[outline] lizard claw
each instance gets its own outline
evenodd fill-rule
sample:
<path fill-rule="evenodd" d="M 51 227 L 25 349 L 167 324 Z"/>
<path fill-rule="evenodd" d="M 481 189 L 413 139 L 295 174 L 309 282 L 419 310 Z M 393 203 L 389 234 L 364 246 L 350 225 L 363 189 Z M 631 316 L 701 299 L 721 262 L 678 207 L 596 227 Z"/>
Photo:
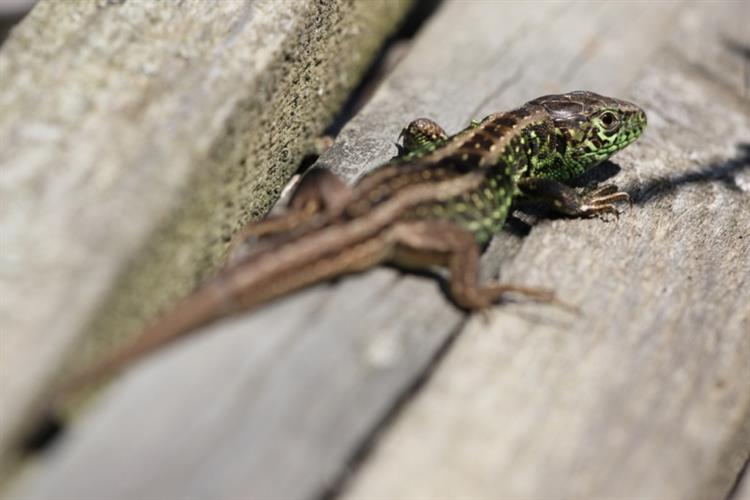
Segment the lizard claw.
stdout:
<path fill-rule="evenodd" d="M 584 195 L 589 198 L 596 198 L 605 196 L 613 194 L 618 192 L 618 187 L 614 184 L 606 184 L 599 187 L 595 186 L 590 187 L 584 191 Z"/>
<path fill-rule="evenodd" d="M 597 217 L 604 221 L 609 222 L 611 219 L 607 216 L 612 215 L 618 220 L 619 220 L 620 211 L 612 204 L 594 204 L 592 205 L 584 205 L 582 208 L 582 213 L 590 217 Z"/>
<path fill-rule="evenodd" d="M 632 200 L 629 194 L 618 190 L 617 186 L 613 184 L 609 184 L 603 186 L 588 193 L 584 197 L 585 202 L 581 208 L 584 215 L 597 216 L 606 221 L 610 220 L 606 215 L 614 215 L 615 219 L 619 220 L 620 213 L 614 204 L 617 202 L 627 202 L 632 207 Z"/>

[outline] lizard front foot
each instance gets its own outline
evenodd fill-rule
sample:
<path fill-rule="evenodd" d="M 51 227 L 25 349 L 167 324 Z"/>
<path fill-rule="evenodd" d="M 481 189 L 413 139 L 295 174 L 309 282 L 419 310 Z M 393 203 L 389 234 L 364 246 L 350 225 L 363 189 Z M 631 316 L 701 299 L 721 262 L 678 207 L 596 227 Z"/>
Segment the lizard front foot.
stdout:
<path fill-rule="evenodd" d="M 630 196 L 626 193 L 618 190 L 617 185 L 609 184 L 581 193 L 572 187 L 555 180 L 534 177 L 522 179 L 518 182 L 518 187 L 522 194 L 530 198 L 546 202 L 554 211 L 573 217 L 587 217 L 598 216 L 606 219 L 609 214 L 619 218 L 619 212 L 614 203 L 622 201 L 630 202 Z"/>
<path fill-rule="evenodd" d="M 621 212 L 613 204 L 619 202 L 628 202 L 632 207 L 632 200 L 628 193 L 618 190 L 617 186 L 613 184 L 606 184 L 582 195 L 579 214 L 585 216 L 598 216 L 604 220 L 608 220 L 607 215 L 614 215 L 617 220 Z"/>

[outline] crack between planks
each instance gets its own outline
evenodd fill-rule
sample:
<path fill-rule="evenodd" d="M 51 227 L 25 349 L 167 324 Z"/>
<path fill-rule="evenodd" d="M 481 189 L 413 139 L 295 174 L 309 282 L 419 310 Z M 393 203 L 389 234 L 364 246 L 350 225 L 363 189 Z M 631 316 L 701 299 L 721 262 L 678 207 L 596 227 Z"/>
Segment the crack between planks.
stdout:
<path fill-rule="evenodd" d="M 743 500 L 738 496 L 741 492 L 741 488 L 750 491 L 750 452 L 741 468 L 737 473 L 735 480 L 723 500 Z"/>
<path fill-rule="evenodd" d="M 432 377 L 455 342 L 464 330 L 471 314 L 465 313 L 456 326 L 449 332 L 424 369 L 415 379 L 406 384 L 403 390 L 394 397 L 392 405 L 372 428 L 368 434 L 364 437 L 345 461 L 339 473 L 334 477 L 323 491 L 311 498 L 315 500 L 335 500 L 346 490 L 352 480 L 374 451 L 380 438 L 397 420 Z"/>
<path fill-rule="evenodd" d="M 444 0 L 417 0 L 404 19 L 396 32 L 386 39 L 359 83 L 342 106 L 329 127 L 324 131 L 324 135 L 335 138 L 350 120 L 354 118 L 376 93 L 378 89 L 386 80 L 389 75 L 407 53 L 411 42 L 431 16 L 435 13 L 442 4 Z"/>

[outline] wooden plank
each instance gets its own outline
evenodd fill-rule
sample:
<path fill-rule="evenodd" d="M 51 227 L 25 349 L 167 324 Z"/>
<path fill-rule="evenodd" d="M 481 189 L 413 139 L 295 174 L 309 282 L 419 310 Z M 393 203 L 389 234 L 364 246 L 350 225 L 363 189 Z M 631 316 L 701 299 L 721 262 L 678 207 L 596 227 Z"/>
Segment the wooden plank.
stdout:
<path fill-rule="evenodd" d="M 735 370 L 746 357 L 746 345 L 736 331 L 744 322 L 740 295 L 707 307 L 697 288 L 681 302 L 693 309 L 666 309 L 662 283 L 684 283 L 686 276 L 669 271 L 678 250 L 638 253 L 655 232 L 663 242 L 697 246 L 703 259 L 708 248 L 688 230 L 713 222 L 730 233 L 743 221 L 723 209 L 745 193 L 725 192 L 712 183 L 686 183 L 688 195 L 669 189 L 670 178 L 640 194 L 641 203 L 615 223 L 558 220 L 539 222 L 525 239 L 506 234 L 495 240 L 485 260 L 488 275 L 501 268 L 504 279 L 550 287 L 584 307 L 581 319 L 538 305 L 496 308 L 489 325 L 473 318 L 435 378 L 404 412 L 350 488 L 349 496 L 379 497 L 499 495 L 503 492 L 548 487 L 537 496 L 562 496 L 565 490 L 594 496 L 597 487 L 622 487 L 612 472 L 626 458 L 640 458 L 627 470 L 645 474 L 643 490 L 666 487 L 654 479 L 667 473 L 693 474 L 669 492 L 680 498 L 699 497 L 688 486 L 718 491 L 727 484 L 715 467 L 699 468 L 729 449 L 748 410 Z M 431 280 L 378 270 L 311 289 L 263 310 L 213 326 L 208 333 L 146 362 L 116 383 L 75 426 L 65 440 L 18 484 L 14 497 L 253 497 L 314 498 L 340 482 L 354 457 L 426 373 L 433 360 L 463 323 L 463 316 L 449 305 Z M 715 128 L 706 147 L 689 120 L 678 121 L 677 144 L 668 146 L 671 112 L 682 108 L 678 92 L 671 96 L 652 65 L 675 63 L 664 51 L 654 60 L 661 38 L 669 34 L 679 3 L 649 5 L 536 3 L 446 4 L 417 39 L 411 51 L 320 162 L 351 178 L 393 155 L 393 141 L 401 126 L 414 116 L 429 115 L 453 130 L 488 112 L 506 108 L 546 92 L 585 88 L 615 95 L 632 94 L 651 108 L 652 129 L 641 147 L 615 160 L 625 168 L 617 180 L 636 190 L 659 176 L 668 176 L 708 157 L 717 161 L 737 153 L 729 145 L 746 129 L 741 117 L 742 101 L 722 84 L 721 91 L 694 81 L 694 93 L 717 98 L 711 117 L 724 116 L 734 128 Z M 669 196 L 706 196 L 702 189 L 718 193 L 709 217 L 698 210 L 672 211 Z M 717 270 L 727 274 L 727 265 L 715 255 L 690 275 L 697 282 Z M 700 360 L 707 363 L 704 391 L 685 395 Z M 635 313 L 651 320 L 653 339 L 634 327 L 617 332 L 613 325 L 632 325 Z M 703 439 L 674 442 L 652 435 L 659 430 L 674 438 L 680 424 Z M 667 391 L 681 397 L 686 414 L 677 421 Z M 691 349 L 703 325 L 713 334 L 696 354 Z M 725 240 L 738 259 L 745 256 L 744 242 Z M 694 160 L 686 160 L 680 147 L 701 144 Z M 741 293 L 748 288 L 742 274 L 735 272 L 733 286 Z M 710 328 L 718 316 L 728 333 L 722 336 Z M 661 447 L 643 445 L 639 433 L 646 432 Z M 715 398 L 708 389 L 720 378 L 723 385 Z M 570 427 L 567 449 L 557 440 Z M 570 474 L 569 490 L 560 489 L 566 472 Z M 716 434 L 700 434 L 707 421 Z M 623 399 L 628 390 L 643 396 Z M 706 292 L 719 294 L 715 281 Z M 735 171 L 738 186 L 747 179 Z M 646 405 L 653 425 L 641 412 Z M 612 420 L 619 408 L 624 418 Z M 677 207 L 691 207 L 684 198 Z M 537 448 L 523 448 L 532 439 Z"/>
<path fill-rule="evenodd" d="M 261 0 L 242 2 L 116 2 L 43 0 L 14 30 L 0 52 L 0 145 L 0 188 L 3 249 L 0 264 L 0 339 L 3 375 L 0 396 L 0 465 L 9 457 L 9 449 L 49 381 L 58 376 L 66 352 L 75 352 L 75 365 L 95 356 L 192 288 L 220 262 L 231 232 L 243 221 L 263 214 L 341 105 L 378 48 L 408 8 L 410 2 L 382 1 L 369 3 Z M 75 340 L 91 336 L 93 341 L 79 348 Z"/>
<path fill-rule="evenodd" d="M 526 307 L 496 309 L 489 325 L 473 318 L 462 333 L 433 378 L 382 437 L 372 454 L 349 484 L 344 498 L 724 498 L 750 453 L 750 105 L 742 72 L 750 63 L 727 40 L 749 47 L 742 4 L 686 5 L 670 41 L 648 65 L 632 91 L 632 98 L 646 108 L 651 123 L 643 140 L 615 160 L 623 168 L 615 180 L 634 195 L 635 206 L 614 223 L 562 220 L 536 225 L 510 259 L 501 253 L 509 246 L 496 245 L 485 257 L 506 279 L 553 287 L 562 297 L 583 307 L 580 317 L 560 317 Z"/>

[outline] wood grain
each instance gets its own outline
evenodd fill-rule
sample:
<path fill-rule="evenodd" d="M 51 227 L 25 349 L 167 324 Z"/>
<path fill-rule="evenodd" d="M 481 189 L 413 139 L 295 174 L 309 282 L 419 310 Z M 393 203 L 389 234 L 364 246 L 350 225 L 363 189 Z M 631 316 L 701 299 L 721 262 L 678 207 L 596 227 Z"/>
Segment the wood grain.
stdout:
<path fill-rule="evenodd" d="M 750 128 L 750 104 L 741 77 L 748 64 L 723 44 L 741 31 L 732 17 L 740 14 L 741 6 L 724 4 L 718 13 L 708 5 L 686 7 L 677 19 L 676 31 L 644 70 L 628 96 L 646 108 L 651 125 L 639 144 L 616 157 L 622 170 L 615 180 L 632 194 L 636 204 L 615 223 L 562 219 L 536 225 L 510 258 L 507 244 L 492 247 L 484 258 L 505 279 L 552 287 L 565 299 L 582 306 L 581 317 L 558 318 L 531 307 L 498 308 L 488 326 L 478 318 L 471 319 L 431 381 L 381 439 L 350 484 L 344 498 L 723 498 L 750 453 Z"/>
<path fill-rule="evenodd" d="M 750 448 L 750 357 L 749 199 L 747 86 L 741 74 L 748 61 L 725 40 L 745 48 L 741 3 L 708 4 L 458 3 L 446 3 L 416 38 L 407 55 L 320 162 L 351 179 L 393 155 L 393 140 L 407 120 L 426 115 L 454 130 L 483 115 L 545 93 L 584 88 L 635 100 L 646 108 L 651 122 L 646 136 L 603 170 L 621 170 L 613 180 L 629 190 L 637 202 L 617 221 L 522 218 L 532 224 L 496 237 L 484 258 L 484 274 L 514 282 L 547 287 L 583 308 L 580 317 L 536 303 L 494 307 L 489 319 L 466 318 L 446 301 L 433 280 L 382 269 L 312 288 L 262 310 L 216 324 L 203 335 L 142 363 L 114 384 L 72 428 L 64 440 L 18 482 L 14 497 L 316 498 L 342 487 L 347 498 L 559 498 L 566 497 L 721 498 L 729 489 Z"/>

